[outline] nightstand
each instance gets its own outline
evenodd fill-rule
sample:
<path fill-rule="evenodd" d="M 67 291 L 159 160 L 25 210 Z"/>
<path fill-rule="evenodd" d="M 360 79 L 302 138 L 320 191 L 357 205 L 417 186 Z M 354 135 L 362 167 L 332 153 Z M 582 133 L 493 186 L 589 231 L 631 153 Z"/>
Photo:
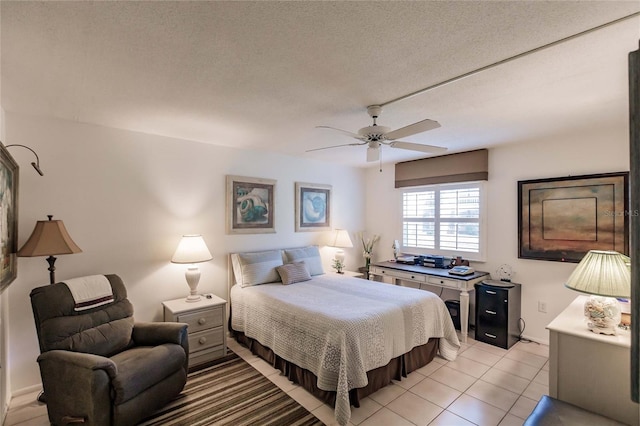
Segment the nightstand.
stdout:
<path fill-rule="evenodd" d="M 343 276 L 353 277 L 360 278 L 364 278 L 364 274 L 360 272 L 351 271 L 345 270 L 343 270 Z"/>
<path fill-rule="evenodd" d="M 215 359 L 225 355 L 227 351 L 226 342 L 226 335 L 224 327 L 227 301 L 212 294 L 209 299 L 203 295 L 198 302 L 188 302 L 183 298 L 162 302 L 164 311 L 164 322 L 179 322 L 188 324 L 189 355 L 189 368 Z"/>

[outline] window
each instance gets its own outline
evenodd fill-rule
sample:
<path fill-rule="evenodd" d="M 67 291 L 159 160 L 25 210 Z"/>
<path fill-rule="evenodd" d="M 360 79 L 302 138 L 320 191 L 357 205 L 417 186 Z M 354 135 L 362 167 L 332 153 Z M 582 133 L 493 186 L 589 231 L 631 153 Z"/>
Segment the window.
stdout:
<path fill-rule="evenodd" d="M 418 254 L 438 254 L 448 256 L 460 255 L 466 258 L 474 260 L 483 260 L 484 255 L 483 251 L 485 234 L 483 228 L 484 219 L 483 182 L 426 186 L 417 188 L 404 189 L 402 199 L 402 218 L 403 250 Z"/>

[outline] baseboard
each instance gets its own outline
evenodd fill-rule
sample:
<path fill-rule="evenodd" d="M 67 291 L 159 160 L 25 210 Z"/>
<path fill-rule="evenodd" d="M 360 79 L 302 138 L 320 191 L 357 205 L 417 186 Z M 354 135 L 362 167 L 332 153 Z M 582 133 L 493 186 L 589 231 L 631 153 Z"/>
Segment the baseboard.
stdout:
<path fill-rule="evenodd" d="M 536 343 L 544 345 L 549 346 L 549 341 L 547 340 L 537 338 L 524 335 L 522 335 L 521 338 L 523 340 L 529 340 Z"/>
<path fill-rule="evenodd" d="M 42 390 L 42 384 L 37 384 L 31 386 L 19 389 L 11 393 L 11 399 L 25 395 L 31 393 L 38 392 Z"/>

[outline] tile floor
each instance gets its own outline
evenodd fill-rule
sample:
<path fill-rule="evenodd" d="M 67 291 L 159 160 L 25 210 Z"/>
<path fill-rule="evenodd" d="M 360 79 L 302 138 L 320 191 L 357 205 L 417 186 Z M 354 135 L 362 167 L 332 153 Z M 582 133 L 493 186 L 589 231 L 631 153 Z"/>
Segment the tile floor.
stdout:
<path fill-rule="evenodd" d="M 433 362 L 418 370 L 409 374 L 408 378 L 393 383 L 361 401 L 361 407 L 352 409 L 350 425 L 369 426 L 427 426 L 455 426 L 459 425 L 502 426 L 522 425 L 540 397 L 548 392 L 548 346 L 521 342 L 506 350 L 470 339 L 467 343 L 462 345 L 458 358 L 453 363 L 436 356 Z M 333 410 L 300 387 L 290 382 L 276 370 L 230 338 L 229 347 L 320 419 L 328 425 L 334 425 Z M 37 392 L 13 398 L 4 426 L 42 426 L 49 425 L 45 406 L 35 400 Z"/>

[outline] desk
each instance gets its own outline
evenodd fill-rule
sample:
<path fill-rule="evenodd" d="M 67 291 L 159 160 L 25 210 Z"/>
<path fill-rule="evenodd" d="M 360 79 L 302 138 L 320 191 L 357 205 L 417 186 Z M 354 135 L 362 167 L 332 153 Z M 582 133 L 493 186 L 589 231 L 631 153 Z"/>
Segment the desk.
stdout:
<path fill-rule="evenodd" d="M 550 331 L 549 362 L 549 396 L 567 402 L 629 425 L 639 425 L 639 405 L 631 401 L 630 392 L 630 331 L 620 330 L 616 336 L 597 334 L 589 331 L 584 320 L 583 307 L 588 296 L 579 296 L 546 327 Z"/>
<path fill-rule="evenodd" d="M 473 291 L 475 284 L 490 278 L 489 273 L 478 271 L 470 275 L 464 276 L 460 276 L 449 274 L 447 269 L 441 269 L 412 265 L 403 264 L 392 262 L 379 262 L 370 266 L 370 276 L 385 276 L 390 277 L 394 285 L 399 285 L 401 281 L 407 281 L 456 290 L 460 292 L 460 305 L 461 333 L 463 342 L 467 341 L 469 317 L 469 291 Z"/>

